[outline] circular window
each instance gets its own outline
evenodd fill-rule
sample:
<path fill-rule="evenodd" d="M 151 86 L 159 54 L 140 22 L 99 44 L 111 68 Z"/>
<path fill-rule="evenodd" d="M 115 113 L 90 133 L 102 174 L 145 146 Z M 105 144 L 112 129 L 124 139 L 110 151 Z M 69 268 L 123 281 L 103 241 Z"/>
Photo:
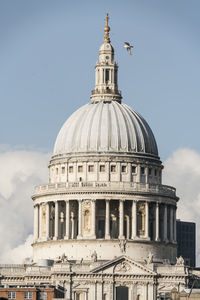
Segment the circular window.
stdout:
<path fill-rule="evenodd" d="M 109 59 L 109 56 L 106 56 L 106 59 Z"/>

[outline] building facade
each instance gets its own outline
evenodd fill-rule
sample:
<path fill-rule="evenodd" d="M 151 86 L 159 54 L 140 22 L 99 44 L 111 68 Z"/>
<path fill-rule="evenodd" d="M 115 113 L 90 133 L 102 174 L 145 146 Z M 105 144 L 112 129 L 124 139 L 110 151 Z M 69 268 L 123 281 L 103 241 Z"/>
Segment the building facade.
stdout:
<path fill-rule="evenodd" d="M 63 297 L 68 300 L 148 300 L 165 299 L 174 287 L 179 292 L 191 283 L 194 276 L 198 277 L 198 272 L 194 273 L 186 266 L 182 257 L 177 258 L 176 212 L 178 199 L 175 188 L 162 184 L 162 174 L 163 166 L 158 154 L 157 144 L 153 134 L 147 122 L 131 108 L 122 102 L 122 95 L 118 88 L 118 66 L 114 59 L 114 49 L 110 41 L 107 15 L 104 30 L 104 40 L 99 50 L 99 58 L 95 67 L 95 87 L 92 92 L 90 102 L 79 109 L 65 122 L 58 135 L 56 140 L 53 154 L 49 164 L 49 183 L 36 187 L 33 197 L 34 209 L 34 229 L 33 258 L 34 262 L 20 267 L 0 268 L 0 282 L 2 286 L 19 286 L 52 285 L 63 288 L 64 292 Z"/>
<path fill-rule="evenodd" d="M 177 253 L 177 257 L 182 256 L 184 259 L 186 264 L 192 267 L 196 267 L 196 224 L 192 222 L 186 222 L 178 220 L 177 221 L 177 246 L 178 244 Z"/>

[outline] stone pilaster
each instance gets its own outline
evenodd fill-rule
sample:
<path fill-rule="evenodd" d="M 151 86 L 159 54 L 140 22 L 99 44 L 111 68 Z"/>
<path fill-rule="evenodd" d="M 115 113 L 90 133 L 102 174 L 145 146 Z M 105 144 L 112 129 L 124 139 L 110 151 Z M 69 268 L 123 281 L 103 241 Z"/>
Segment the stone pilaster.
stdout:
<path fill-rule="evenodd" d="M 164 210 L 164 223 L 163 221 L 164 228 L 163 229 L 164 233 L 163 238 L 164 236 L 164 242 L 168 242 L 167 233 L 167 229 L 168 225 L 167 222 L 168 224 L 167 220 L 168 222 L 167 217 L 167 206 L 165 203 Z"/>
<path fill-rule="evenodd" d="M 59 229 L 58 231 L 59 227 L 59 205 L 58 201 L 55 201 L 55 222 L 54 227 L 55 225 L 54 234 L 54 238 L 52 239 L 57 240 L 58 238 L 58 236 L 59 232 L 58 234 Z"/>
<path fill-rule="evenodd" d="M 78 202 L 78 234 L 77 239 L 81 239 L 82 237 L 82 202 L 80 199 Z"/>
<path fill-rule="evenodd" d="M 37 240 L 39 237 L 39 207 L 40 206 L 36 205 L 34 207 L 34 241 L 38 241 Z"/>
<path fill-rule="evenodd" d="M 65 202 L 66 206 L 65 209 L 66 207 L 65 212 L 65 235 L 64 239 L 69 239 L 69 228 L 70 216 L 69 201 L 70 200 L 66 200 Z"/>
<path fill-rule="evenodd" d="M 159 229 L 160 226 L 159 221 L 159 204 L 157 201 L 156 206 L 156 226 L 155 239 L 156 241 L 160 241 L 159 234 L 160 227 Z"/>
<path fill-rule="evenodd" d="M 93 200 L 91 202 L 91 209 L 92 219 L 92 223 L 91 232 L 92 238 L 96 238 L 96 202 L 97 201 Z"/>
<path fill-rule="evenodd" d="M 149 204 L 147 201 L 145 204 L 145 238 L 149 239 Z"/>
<path fill-rule="evenodd" d="M 46 204 L 46 237 L 47 241 L 49 238 L 49 234 L 50 220 L 50 204 L 48 201 Z"/>
<path fill-rule="evenodd" d="M 133 200 L 132 203 L 132 217 L 131 222 L 132 220 L 131 224 L 132 222 L 132 234 L 131 239 L 135 239 L 137 236 L 137 204 L 135 200 Z"/>
<path fill-rule="evenodd" d="M 174 238 L 173 237 L 173 206 L 171 206 L 170 209 L 170 242 L 172 243 Z"/>
<path fill-rule="evenodd" d="M 110 204 L 109 200 L 104 201 L 106 202 L 106 212 L 105 227 L 105 239 L 110 239 Z"/>
<path fill-rule="evenodd" d="M 124 239 L 124 202 L 123 200 L 119 200 L 119 239 Z"/>

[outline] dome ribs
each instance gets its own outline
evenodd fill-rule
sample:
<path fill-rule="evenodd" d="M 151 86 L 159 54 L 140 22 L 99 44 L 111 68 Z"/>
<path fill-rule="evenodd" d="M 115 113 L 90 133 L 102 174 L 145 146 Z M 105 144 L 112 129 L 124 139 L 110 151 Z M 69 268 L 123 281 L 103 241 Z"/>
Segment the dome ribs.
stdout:
<path fill-rule="evenodd" d="M 158 151 L 156 142 L 153 134 L 147 122 L 137 113 L 127 105 L 123 103 L 121 104 L 116 101 L 110 101 L 108 102 L 101 101 L 97 102 L 94 102 L 87 104 L 75 112 L 66 122 L 61 129 L 56 140 L 54 151 L 54 155 L 61 155 L 78 152 L 78 153 L 95 152 L 114 152 L 127 153 L 129 152 L 133 154 L 140 153 L 158 157 Z"/>

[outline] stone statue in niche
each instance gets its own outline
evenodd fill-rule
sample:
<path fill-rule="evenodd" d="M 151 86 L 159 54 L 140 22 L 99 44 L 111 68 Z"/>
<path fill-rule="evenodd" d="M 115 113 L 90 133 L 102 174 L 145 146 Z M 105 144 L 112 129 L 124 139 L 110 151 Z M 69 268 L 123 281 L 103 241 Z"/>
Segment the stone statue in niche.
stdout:
<path fill-rule="evenodd" d="M 181 255 L 180 257 L 176 258 L 176 265 L 183 266 L 184 266 L 184 259 Z"/>
<path fill-rule="evenodd" d="M 87 211 L 84 211 L 84 231 L 89 232 L 90 232 L 90 214 L 89 210 L 85 210 Z"/>
<path fill-rule="evenodd" d="M 120 241 L 119 239 L 119 246 L 122 253 L 125 253 L 126 251 L 126 245 L 127 241 L 125 239 L 121 239 Z"/>
<path fill-rule="evenodd" d="M 149 251 L 147 258 L 147 263 L 149 264 L 153 263 L 153 254 L 150 252 Z"/>

